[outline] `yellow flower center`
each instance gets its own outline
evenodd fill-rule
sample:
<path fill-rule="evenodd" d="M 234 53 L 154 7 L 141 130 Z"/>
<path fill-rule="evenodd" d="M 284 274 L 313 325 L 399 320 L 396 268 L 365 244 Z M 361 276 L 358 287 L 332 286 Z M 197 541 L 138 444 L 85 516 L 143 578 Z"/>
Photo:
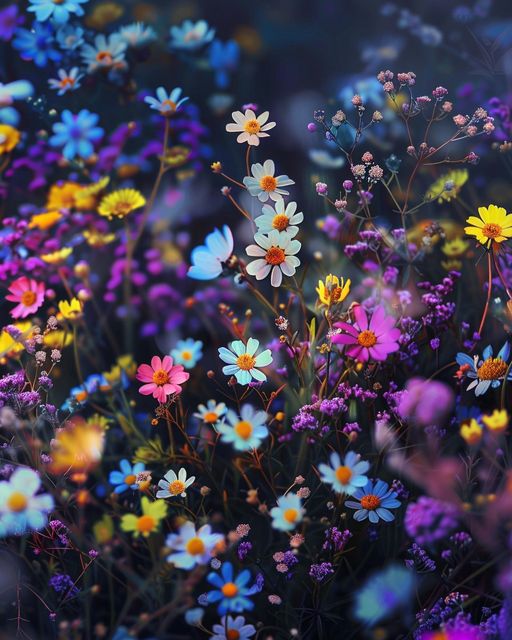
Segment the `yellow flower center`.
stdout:
<path fill-rule="evenodd" d="M 118 201 L 113 205 L 112 210 L 112 214 L 120 217 L 124 217 L 132 211 L 132 207 L 131 203 L 124 201 Z"/>
<path fill-rule="evenodd" d="M 189 554 L 194 556 L 204 554 L 205 550 L 205 545 L 201 538 L 197 537 L 193 537 L 187 542 L 186 546 L 186 550 Z"/>
<path fill-rule="evenodd" d="M 158 385 L 161 386 L 168 383 L 169 379 L 168 373 L 164 370 L 163 369 L 159 369 L 159 370 L 154 371 L 152 378 L 153 382 Z"/>
<path fill-rule="evenodd" d="M 144 515 L 139 517 L 136 524 L 136 529 L 141 533 L 150 533 L 155 528 L 156 522 L 154 518 L 148 515 Z"/>
<path fill-rule="evenodd" d="M 362 497 L 360 501 L 363 509 L 370 510 L 375 510 L 380 506 L 381 502 L 380 498 L 373 494 L 369 494 Z"/>
<path fill-rule="evenodd" d="M 61 4 L 65 1 L 63 0 L 52 0 L 54 4 Z"/>
<path fill-rule="evenodd" d="M 495 380 L 500 378 L 504 376 L 507 369 L 507 365 L 504 360 L 498 357 L 494 358 L 491 357 L 486 360 L 483 363 L 477 370 L 477 375 L 480 380 Z"/>
<path fill-rule="evenodd" d="M 125 476 L 124 480 L 125 484 L 129 485 L 130 486 L 136 483 L 136 477 L 134 474 L 130 474 L 126 476 Z"/>
<path fill-rule="evenodd" d="M 168 106 L 172 112 L 176 110 L 176 103 L 168 99 L 161 101 L 162 108 L 166 106 Z"/>
<path fill-rule="evenodd" d="M 277 180 L 273 176 L 267 175 L 261 178 L 259 183 L 262 190 L 268 192 L 272 192 L 276 189 L 277 185 Z"/>
<path fill-rule="evenodd" d="M 287 522 L 292 523 L 296 521 L 299 514 L 298 510 L 293 508 L 289 508 L 284 511 L 283 516 L 283 517 Z"/>
<path fill-rule="evenodd" d="M 352 477 L 352 472 L 350 468 L 346 466 L 339 466 L 335 472 L 336 477 L 339 482 L 344 485 L 348 483 Z"/>
<path fill-rule="evenodd" d="M 502 227 L 495 223 L 486 223 L 482 229 L 482 234 L 488 238 L 493 239 L 501 235 L 502 231 Z"/>
<path fill-rule="evenodd" d="M 260 130 L 261 129 L 260 125 L 256 119 L 252 119 L 247 121 L 246 121 L 244 125 L 244 129 L 247 133 L 252 134 L 257 134 Z"/>
<path fill-rule="evenodd" d="M 21 302 L 23 305 L 28 307 L 32 305 L 36 302 L 37 298 L 37 297 L 36 293 L 30 290 L 23 292 L 23 293 L 21 297 Z"/>
<path fill-rule="evenodd" d="M 214 412 L 207 412 L 203 417 L 204 422 L 211 424 L 212 423 L 217 422 L 218 418 L 218 415 Z"/>
<path fill-rule="evenodd" d="M 364 347 L 369 348 L 373 346 L 377 343 L 377 338 L 374 332 L 370 330 L 364 330 L 358 335 L 357 340 L 360 345 Z"/>
<path fill-rule="evenodd" d="M 191 360 L 192 356 L 192 355 L 190 351 L 183 351 L 181 355 L 181 356 L 183 360 L 187 361 Z"/>
<path fill-rule="evenodd" d="M 221 590 L 224 596 L 228 598 L 232 598 L 236 596 L 238 592 L 238 587 L 232 582 L 226 582 L 221 589 Z"/>
<path fill-rule="evenodd" d="M 277 265 L 281 264 L 285 262 L 286 256 L 285 252 L 282 248 L 273 246 L 266 251 L 265 259 L 267 263 L 273 265 Z"/>
<path fill-rule="evenodd" d="M 277 214 L 273 219 L 272 225 L 275 230 L 281 231 L 286 230 L 289 225 L 289 219 L 286 215 L 282 214 Z"/>
<path fill-rule="evenodd" d="M 7 501 L 7 506 L 10 511 L 15 512 L 20 512 L 26 509 L 27 505 L 28 505 L 28 501 L 25 495 L 20 492 L 13 492 Z"/>
<path fill-rule="evenodd" d="M 179 480 L 176 480 L 169 484 L 168 491 L 174 496 L 178 495 L 184 492 L 186 488 L 185 483 Z"/>
<path fill-rule="evenodd" d="M 253 431 L 253 427 L 249 422 L 245 421 L 240 421 L 234 428 L 234 430 L 238 436 L 244 440 L 249 439 Z"/>
<path fill-rule="evenodd" d="M 112 61 L 112 56 L 110 52 L 108 51 L 99 51 L 96 56 L 96 60 L 101 63 L 104 64 L 111 64 L 113 60 Z"/>
<path fill-rule="evenodd" d="M 248 371 L 254 367 L 256 362 L 256 358 L 248 353 L 246 353 L 239 356 L 236 361 L 236 364 L 241 370 Z"/>
<path fill-rule="evenodd" d="M 234 629 L 228 629 L 226 635 L 227 640 L 239 640 L 240 638 L 240 633 L 238 630 Z"/>

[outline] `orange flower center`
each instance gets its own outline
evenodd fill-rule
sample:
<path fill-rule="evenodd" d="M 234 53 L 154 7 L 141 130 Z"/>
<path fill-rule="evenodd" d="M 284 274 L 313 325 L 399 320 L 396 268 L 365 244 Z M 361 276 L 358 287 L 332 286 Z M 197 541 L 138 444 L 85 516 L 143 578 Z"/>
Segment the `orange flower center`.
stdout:
<path fill-rule="evenodd" d="M 130 485 L 128 486 L 135 484 L 137 478 L 136 477 L 134 474 L 130 474 L 126 476 L 125 476 L 124 480 L 125 484 Z"/>
<path fill-rule="evenodd" d="M 234 629 L 228 629 L 226 636 L 227 640 L 239 640 L 240 636 L 240 632 L 238 630 Z"/>
<path fill-rule="evenodd" d="M 68 86 L 72 86 L 75 84 L 75 80 L 69 77 L 67 77 L 61 80 L 61 86 L 65 87 Z"/>
<path fill-rule="evenodd" d="M 184 492 L 186 488 L 185 483 L 179 480 L 176 480 L 169 484 L 169 485 L 168 489 L 171 494 L 175 496 L 180 494 Z"/>
<path fill-rule="evenodd" d="M 490 239 L 494 239 L 502 233 L 502 227 L 495 223 L 488 223 L 483 226 L 482 230 L 482 234 Z"/>
<path fill-rule="evenodd" d="M 273 176 L 267 175 L 261 178 L 259 183 L 262 190 L 268 192 L 273 192 L 277 187 L 277 180 Z"/>
<path fill-rule="evenodd" d="M 260 125 L 256 119 L 252 119 L 247 121 L 246 121 L 244 125 L 244 129 L 247 133 L 252 134 L 257 134 L 260 130 L 261 129 Z"/>
<path fill-rule="evenodd" d="M 236 361 L 236 364 L 241 370 L 248 371 L 254 367 L 256 362 L 256 358 L 248 353 L 246 353 L 239 356 Z"/>
<path fill-rule="evenodd" d="M 224 596 L 228 598 L 232 598 L 236 596 L 238 592 L 238 587 L 232 582 L 226 582 L 221 589 L 221 590 Z"/>
<path fill-rule="evenodd" d="M 168 99 L 161 101 L 162 108 L 166 106 L 168 106 L 172 112 L 176 110 L 176 103 Z"/>
<path fill-rule="evenodd" d="M 205 545 L 201 538 L 197 537 L 193 537 L 187 542 L 186 547 L 186 551 L 191 555 L 199 555 L 204 554 L 205 550 Z"/>
<path fill-rule="evenodd" d="M 168 374 L 165 370 L 161 369 L 157 369 L 159 370 L 154 371 L 152 378 L 153 382 L 157 385 L 161 386 L 168 383 L 169 381 L 169 376 Z"/>
<path fill-rule="evenodd" d="M 141 533 L 150 533 L 154 529 L 156 522 L 154 518 L 148 515 L 144 515 L 138 518 L 136 526 L 137 530 Z"/>
<path fill-rule="evenodd" d="M 338 302 L 342 294 L 343 289 L 341 287 L 337 286 L 330 291 L 330 296 L 331 302 L 335 303 Z"/>
<path fill-rule="evenodd" d="M 282 248 L 273 246 L 266 251 L 265 259 L 267 263 L 273 265 L 277 265 L 281 264 L 285 262 L 286 256 L 285 252 Z"/>
<path fill-rule="evenodd" d="M 380 498 L 373 494 L 369 494 L 362 497 L 360 501 L 363 509 L 370 510 L 375 510 L 380 506 L 381 502 Z"/>
<path fill-rule="evenodd" d="M 348 483 L 353 475 L 351 469 L 346 466 L 339 466 L 335 472 L 336 477 L 339 482 L 344 485 Z"/>
<path fill-rule="evenodd" d="M 500 378 L 504 376 L 507 369 L 507 365 L 500 357 L 494 358 L 491 357 L 486 360 L 483 363 L 477 370 L 477 375 L 480 380 L 495 380 Z"/>
<path fill-rule="evenodd" d="M 240 421 L 234 428 L 237 435 L 244 440 L 249 439 L 253 431 L 253 427 L 249 422 L 245 421 Z"/>
<path fill-rule="evenodd" d="M 190 351 L 183 351 L 181 355 L 181 356 L 183 360 L 187 361 L 191 360 L 192 356 L 192 355 Z"/>
<path fill-rule="evenodd" d="M 209 424 L 217 422 L 218 418 L 218 415 L 214 412 L 207 412 L 203 417 L 204 422 L 209 423 Z"/>
<path fill-rule="evenodd" d="M 33 291 L 29 290 L 22 293 L 21 298 L 21 303 L 25 306 L 29 307 L 35 303 L 37 299 L 37 294 Z"/>
<path fill-rule="evenodd" d="M 364 330 L 358 335 L 357 340 L 359 344 L 363 347 L 369 348 L 373 346 L 377 343 L 377 338 L 374 332 L 370 330 Z"/>
<path fill-rule="evenodd" d="M 299 514 L 298 510 L 293 508 L 289 508 L 284 511 L 283 516 L 286 521 L 290 523 L 292 523 L 296 521 Z"/>
<path fill-rule="evenodd" d="M 25 510 L 28 504 L 28 501 L 25 495 L 20 492 L 13 492 L 7 501 L 7 505 L 10 511 L 15 512 L 20 512 Z"/>
<path fill-rule="evenodd" d="M 282 231 L 288 228 L 289 223 L 289 219 L 286 215 L 282 214 L 277 214 L 273 219 L 272 225 L 275 230 Z"/>
<path fill-rule="evenodd" d="M 120 217 L 124 217 L 133 210 L 131 204 L 125 201 L 120 201 L 116 202 L 112 208 L 112 213 Z"/>
<path fill-rule="evenodd" d="M 103 64 L 112 64 L 113 61 L 111 53 L 108 51 L 101 51 L 97 53 L 96 58 L 97 61 Z"/>

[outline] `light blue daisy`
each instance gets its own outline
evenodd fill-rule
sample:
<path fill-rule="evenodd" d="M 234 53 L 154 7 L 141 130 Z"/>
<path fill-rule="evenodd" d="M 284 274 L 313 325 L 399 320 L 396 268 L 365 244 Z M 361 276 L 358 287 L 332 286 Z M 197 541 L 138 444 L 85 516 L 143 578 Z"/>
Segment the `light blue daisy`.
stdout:
<path fill-rule="evenodd" d="M 41 486 L 40 476 L 36 471 L 28 467 L 19 467 L 13 472 L 8 481 L 0 481 L 0 536 L 13 535 L 22 535 L 28 532 L 44 529 L 48 521 L 48 514 L 54 509 L 54 500 L 50 494 L 42 494 L 36 495 Z"/>
<path fill-rule="evenodd" d="M 135 464 L 132 466 L 127 459 L 122 459 L 119 464 L 120 470 L 111 471 L 109 475 L 109 483 L 115 486 L 114 493 L 119 494 L 131 489 L 136 490 L 140 487 L 136 482 L 137 475 L 145 470 L 145 464 L 140 462 Z"/>
<path fill-rule="evenodd" d="M 234 244 L 232 232 L 228 226 L 224 225 L 222 231 L 216 229 L 206 237 L 205 244 L 194 248 L 191 254 L 191 259 L 192 265 L 189 269 L 187 274 L 190 278 L 198 280 L 210 280 L 216 278 L 222 273 L 226 263 L 233 253 Z"/>
<path fill-rule="evenodd" d="M 370 469 L 370 464 L 366 461 L 361 461 L 361 456 L 352 451 L 347 452 L 342 462 L 339 454 L 335 452 L 330 455 L 330 466 L 326 464 L 320 464 L 319 467 L 322 482 L 330 484 L 336 492 L 351 495 L 359 488 L 366 486 L 368 479 L 365 474 Z"/>
<path fill-rule="evenodd" d="M 345 506 L 351 509 L 355 509 L 354 518 L 357 521 L 362 521 L 368 518 L 371 523 L 375 524 L 381 519 L 387 522 L 393 521 L 395 517 L 390 510 L 400 507 L 401 503 L 397 499 L 397 493 L 391 490 L 386 482 L 378 479 L 374 481 L 369 480 L 365 487 L 356 489 L 353 494 L 354 500 L 345 501 Z"/>
<path fill-rule="evenodd" d="M 241 407 L 240 416 L 233 410 L 229 410 L 226 416 L 226 422 L 216 425 L 216 431 L 220 433 L 222 441 L 233 445 L 234 448 L 239 451 L 245 451 L 258 448 L 269 433 L 266 425 L 269 415 L 264 411 L 257 411 L 249 404 L 245 404 Z"/>
<path fill-rule="evenodd" d="M 272 528 L 283 531 L 293 531 L 301 521 L 305 512 L 302 506 L 302 502 L 299 496 L 293 493 L 289 493 L 282 496 L 277 499 L 277 506 L 270 510 L 270 514 L 272 518 Z"/>
<path fill-rule="evenodd" d="M 160 86 L 156 91 L 156 98 L 152 96 L 147 96 L 143 99 L 153 109 L 157 110 L 163 115 L 168 116 L 176 113 L 179 109 L 189 98 L 185 97 L 181 98 L 182 89 L 179 87 L 175 88 L 168 94 L 164 87 Z"/>
<path fill-rule="evenodd" d="M 212 41 L 215 35 L 215 29 L 211 28 L 205 20 L 200 20 L 194 23 L 190 20 L 186 20 L 179 26 L 172 26 L 170 29 L 170 48 L 178 50 L 185 50 L 192 51 L 198 49 Z"/>
<path fill-rule="evenodd" d="M 238 383 L 242 385 L 247 385 L 254 379 L 260 382 L 266 381 L 267 377 L 259 368 L 267 366 L 271 364 L 273 360 L 270 349 L 267 349 L 257 355 L 256 354 L 260 344 L 258 340 L 253 338 L 249 338 L 246 345 L 242 340 L 232 341 L 228 348 L 224 347 L 218 348 L 219 358 L 228 364 L 221 369 L 225 375 L 234 375 Z"/>
<path fill-rule="evenodd" d="M 84 10 L 80 5 L 88 2 L 90 0 L 30 0 L 30 5 L 27 10 L 35 13 L 35 17 L 39 22 L 43 22 L 51 18 L 56 23 L 66 23 L 69 19 L 71 13 L 79 17 L 84 15 Z"/>
<path fill-rule="evenodd" d="M 207 593 L 208 603 L 219 603 L 217 610 L 220 615 L 230 612 L 240 612 L 253 609 L 255 604 L 248 597 L 260 591 L 259 587 L 255 584 L 249 587 L 248 584 L 251 578 L 249 570 L 244 570 L 235 577 L 233 570 L 233 565 L 229 562 L 225 562 L 222 566 L 220 575 L 212 571 L 207 577 L 207 581 L 217 588 Z"/>
<path fill-rule="evenodd" d="M 173 357 L 175 364 L 179 364 L 183 366 L 187 369 L 193 369 L 203 356 L 202 350 L 203 342 L 192 338 L 177 341 L 176 346 L 170 351 L 170 355 Z"/>

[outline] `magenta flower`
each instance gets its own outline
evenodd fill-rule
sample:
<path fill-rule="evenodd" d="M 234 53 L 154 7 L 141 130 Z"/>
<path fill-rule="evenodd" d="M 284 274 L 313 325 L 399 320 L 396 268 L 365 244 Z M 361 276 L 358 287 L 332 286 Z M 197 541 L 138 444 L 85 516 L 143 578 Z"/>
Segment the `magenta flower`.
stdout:
<path fill-rule="evenodd" d="M 380 306 L 376 307 L 369 322 L 367 314 L 361 305 L 353 306 L 353 314 L 355 319 L 354 323 L 340 322 L 334 324 L 336 328 L 341 329 L 343 333 L 336 334 L 332 338 L 332 343 L 347 345 L 346 354 L 351 357 L 365 363 L 370 359 L 383 362 L 389 354 L 399 349 L 398 339 L 401 331 L 395 327 L 395 317 L 387 316 L 384 307 Z"/>
<path fill-rule="evenodd" d="M 23 276 L 13 281 L 8 289 L 11 295 L 6 296 L 7 300 L 18 303 L 16 307 L 10 311 L 10 315 L 14 318 L 24 318 L 36 312 L 43 303 L 45 294 L 45 284 Z"/>
<path fill-rule="evenodd" d="M 184 371 L 184 367 L 180 365 L 173 365 L 173 358 L 165 355 L 163 359 L 157 356 L 152 356 L 151 365 L 143 364 L 138 367 L 136 379 L 147 384 L 140 387 L 139 392 L 143 395 L 151 395 L 161 403 L 165 403 L 168 395 L 179 394 L 182 390 L 180 384 L 188 380 L 191 375 Z"/>

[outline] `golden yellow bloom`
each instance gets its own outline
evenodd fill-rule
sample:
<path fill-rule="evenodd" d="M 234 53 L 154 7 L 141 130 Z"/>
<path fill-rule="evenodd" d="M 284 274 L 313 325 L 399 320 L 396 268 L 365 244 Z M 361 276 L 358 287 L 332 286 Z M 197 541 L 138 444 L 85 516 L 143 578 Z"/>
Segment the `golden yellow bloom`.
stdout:
<path fill-rule="evenodd" d="M 110 219 L 113 217 L 123 218 L 132 211 L 145 205 L 146 201 L 143 195 L 138 191 L 134 189 L 122 189 L 111 193 L 103 198 L 98 208 L 99 214 Z"/>
<path fill-rule="evenodd" d="M 105 544 L 111 541 L 113 537 L 114 533 L 114 525 L 113 520 L 108 514 L 104 514 L 102 518 L 94 524 L 92 528 L 94 536 L 96 540 L 99 544 Z"/>
<path fill-rule="evenodd" d="M 329 307 L 333 305 L 341 303 L 348 295 L 350 291 L 351 280 L 347 278 L 346 283 L 343 278 L 339 278 L 333 274 L 329 274 L 326 278 L 325 281 L 319 280 L 316 292 L 318 293 L 319 303 Z"/>
<path fill-rule="evenodd" d="M 51 211 L 66 209 L 70 209 L 75 207 L 75 196 L 83 187 L 79 183 L 69 181 L 61 184 L 56 184 L 51 187 L 47 199 L 46 208 Z"/>
<path fill-rule="evenodd" d="M 62 350 L 65 347 L 72 343 L 73 339 L 72 333 L 61 330 L 56 330 L 48 333 L 43 336 L 43 341 L 44 345 L 50 348 Z"/>
<path fill-rule="evenodd" d="M 213 173 L 220 173 L 222 170 L 222 164 L 220 161 L 216 161 L 211 163 L 210 167 Z"/>
<path fill-rule="evenodd" d="M 469 247 L 469 242 L 462 238 L 456 238 L 445 242 L 441 249 L 443 253 L 447 256 L 451 258 L 460 257 L 466 252 Z"/>
<path fill-rule="evenodd" d="M 68 247 L 65 247 L 61 249 L 51 253 L 42 255 L 40 256 L 43 261 L 49 264 L 58 264 L 63 263 L 66 259 L 72 252 L 72 248 Z"/>
<path fill-rule="evenodd" d="M 62 315 L 62 317 L 68 320 L 73 320 L 79 318 L 82 314 L 82 303 L 76 298 L 74 298 L 70 301 L 59 301 L 58 306 L 59 310 Z"/>
<path fill-rule="evenodd" d="M 495 409 L 492 414 L 488 415 L 483 415 L 482 420 L 487 428 L 492 432 L 498 434 L 505 432 L 508 426 L 509 421 L 509 417 L 506 409 L 499 410 Z"/>
<path fill-rule="evenodd" d="M 52 474 L 62 474 L 70 471 L 74 474 L 80 474 L 87 473 L 98 465 L 101 460 L 104 447 L 104 431 L 102 426 L 91 420 L 86 422 L 83 418 L 76 418 L 63 428 L 57 431 L 55 438 L 52 442 L 51 461 L 48 468 Z"/>
<path fill-rule="evenodd" d="M 33 215 L 28 226 L 30 229 L 37 228 L 44 231 L 49 229 L 55 225 L 62 217 L 62 214 L 57 211 L 49 211 L 38 214 Z"/>
<path fill-rule="evenodd" d="M 462 424 L 460 428 L 460 435 L 465 441 L 468 445 L 475 445 L 479 443 L 482 437 L 483 431 L 482 427 L 474 418 L 469 421 Z"/>
<path fill-rule="evenodd" d="M 95 248 L 99 248 L 105 246 L 109 244 L 115 240 L 115 234 L 103 234 L 93 229 L 85 230 L 81 233 L 89 245 Z"/>
<path fill-rule="evenodd" d="M 3 154 L 9 152 L 16 147 L 19 142 L 21 137 L 19 131 L 13 127 L 9 125 L 5 124 L 0 124 L 0 154 Z"/>
<path fill-rule="evenodd" d="M 470 216 L 466 221 L 470 226 L 464 228 L 467 235 L 474 236 L 478 242 L 489 249 L 492 243 L 500 243 L 512 237 L 512 214 L 507 214 L 505 208 L 491 204 L 487 207 L 479 207 L 478 212 L 480 217 Z"/>
<path fill-rule="evenodd" d="M 426 198 L 431 200 L 436 199 L 440 203 L 445 201 L 448 202 L 457 197 L 463 185 L 467 182 L 469 175 L 467 169 L 456 169 L 458 170 L 453 170 L 442 176 L 432 184 L 426 193 Z"/>
<path fill-rule="evenodd" d="M 103 375 L 108 382 L 112 385 L 120 382 L 122 378 L 123 373 L 130 378 L 134 378 L 137 370 L 137 365 L 131 354 L 129 354 L 117 357 L 117 364 L 112 367 L 109 372 L 104 372 Z"/>
<path fill-rule="evenodd" d="M 134 537 L 142 536 L 147 537 L 159 528 L 161 520 L 165 518 L 167 514 L 167 504 L 162 500 L 157 500 L 152 502 L 145 496 L 141 497 L 142 516 L 137 516 L 134 514 L 126 514 L 122 517 L 120 526 L 123 531 L 133 533 Z"/>
<path fill-rule="evenodd" d="M 97 201 L 96 196 L 98 195 L 106 188 L 110 181 L 110 177 L 105 177 L 98 181 L 89 185 L 81 187 L 79 191 L 76 192 L 75 197 L 75 205 L 78 210 L 91 210 L 96 207 Z"/>

